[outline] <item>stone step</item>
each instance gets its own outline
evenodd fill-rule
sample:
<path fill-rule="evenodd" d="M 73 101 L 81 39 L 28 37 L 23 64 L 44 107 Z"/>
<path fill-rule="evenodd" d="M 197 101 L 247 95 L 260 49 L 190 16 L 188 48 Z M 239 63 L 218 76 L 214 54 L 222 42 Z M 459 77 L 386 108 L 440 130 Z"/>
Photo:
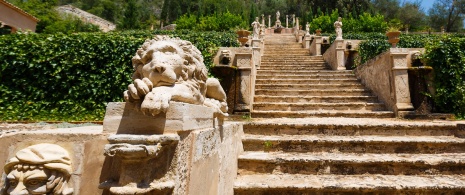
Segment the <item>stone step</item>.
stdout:
<path fill-rule="evenodd" d="M 322 58 L 318 58 L 311 56 L 295 56 L 291 57 L 273 56 L 268 57 L 264 56 L 267 58 L 262 59 L 262 62 L 275 61 L 301 61 L 318 62 L 325 62 Z"/>
<path fill-rule="evenodd" d="M 359 136 L 364 135 L 395 136 L 454 136 L 463 137 L 464 132 L 458 130 L 456 124 L 445 121 L 434 121 L 430 122 L 426 121 L 409 121 L 393 119 L 347 118 L 295 118 L 291 119 L 272 119 L 262 120 L 258 122 L 245 123 L 243 127 L 244 133 L 249 134 L 264 135 L 315 135 L 338 136 Z"/>
<path fill-rule="evenodd" d="M 376 96 L 277 96 L 262 95 L 258 95 L 254 96 L 254 103 L 265 102 L 291 102 L 298 103 L 296 102 L 307 103 L 329 103 L 350 102 L 355 102 L 360 101 L 374 103 L 374 102 L 378 102 L 378 100 Z"/>
<path fill-rule="evenodd" d="M 297 95 L 304 96 L 367 96 L 372 95 L 370 90 L 363 89 L 346 89 L 340 90 L 336 89 L 318 90 L 320 89 L 310 90 L 312 89 L 306 90 L 284 90 L 264 89 L 256 89 L 255 91 L 255 95 L 281 96 L 299 96 Z"/>
<path fill-rule="evenodd" d="M 256 79 L 256 84 L 307 84 L 311 86 L 311 85 L 318 84 L 360 84 L 359 80 L 355 78 L 339 79 L 326 78 L 314 79 L 278 79 L 274 78 L 276 79 Z M 343 90 L 345 89 L 340 89 Z"/>
<path fill-rule="evenodd" d="M 307 70 L 279 71 L 273 71 L 261 70 L 256 78 L 261 79 L 268 79 L 272 78 L 277 79 L 296 79 L 300 78 L 305 79 L 353 79 L 357 80 L 357 78 L 352 74 L 326 74 L 312 73 Z"/>
<path fill-rule="evenodd" d="M 281 75 L 285 75 L 283 76 L 292 75 L 355 75 L 351 72 L 353 71 L 343 71 L 323 70 L 295 70 L 291 71 L 271 70 L 263 70 L 259 69 L 258 71 L 257 69 L 257 76 L 262 76 Z"/>
<path fill-rule="evenodd" d="M 397 153 L 419 154 L 454 153 L 465 152 L 465 140 L 454 136 L 384 136 L 376 135 L 354 136 L 339 136 L 317 135 L 258 135 L 246 134 L 243 138 L 243 146 L 245 151 L 289 152 L 322 152 L 345 153 L 374 153 L 378 154 Z"/>
<path fill-rule="evenodd" d="M 329 67 L 321 65 L 312 65 L 304 64 L 304 65 L 286 66 L 281 66 L 283 65 L 277 66 L 266 66 L 260 67 L 260 70 L 278 70 L 285 71 L 302 70 L 329 70 Z"/>
<path fill-rule="evenodd" d="M 412 194 L 435 195 L 439 194 L 444 195 L 455 195 L 462 194 L 465 190 L 465 175 L 420 175 L 416 176 L 412 175 L 373 175 L 369 174 L 357 175 L 313 175 L 291 174 L 282 174 L 278 175 L 272 174 L 258 174 L 254 175 L 239 175 L 236 180 L 234 186 L 234 195 L 269 195 L 273 194 L 286 195 L 330 194 L 348 195 L 351 194 L 380 194 L 384 195 L 397 194 Z"/>
<path fill-rule="evenodd" d="M 292 89 L 296 90 L 317 89 L 365 89 L 365 87 L 361 84 L 310 84 L 312 85 L 306 84 L 268 84 L 264 83 L 266 84 L 257 84 L 255 85 L 255 89 L 265 89 L 284 90 L 288 90 Z M 269 78 L 272 79 L 274 78 Z M 264 82 L 259 82 L 262 83 Z"/>
<path fill-rule="evenodd" d="M 263 102 L 257 103 L 256 101 L 253 105 L 254 110 L 259 111 L 344 111 L 348 110 L 355 111 L 380 111 L 385 110 L 384 104 L 380 103 L 353 102 L 347 103 L 285 103 Z"/>
<path fill-rule="evenodd" d="M 290 174 L 324 174 L 347 175 L 370 174 L 399 175 L 419 175 L 442 174 L 465 174 L 465 155 L 461 153 L 427 154 L 393 154 L 353 153 L 329 153 L 325 152 L 317 153 L 269 152 L 259 152 L 252 151 L 245 152 L 238 157 L 238 173 L 241 175 L 262 173 L 273 174 L 287 173 Z"/>
<path fill-rule="evenodd" d="M 390 111 L 255 111 L 255 110 L 250 113 L 253 118 L 295 118 L 318 117 L 335 117 L 356 118 L 390 118 L 394 117 L 394 113 Z"/>
<path fill-rule="evenodd" d="M 316 66 L 320 65 L 321 66 L 325 66 L 326 64 L 327 63 L 322 61 L 320 62 L 307 62 L 303 61 L 297 62 L 288 62 L 282 61 L 284 62 L 262 62 L 260 65 L 260 67 L 270 67 L 279 66 L 296 67 L 301 67 Z"/>

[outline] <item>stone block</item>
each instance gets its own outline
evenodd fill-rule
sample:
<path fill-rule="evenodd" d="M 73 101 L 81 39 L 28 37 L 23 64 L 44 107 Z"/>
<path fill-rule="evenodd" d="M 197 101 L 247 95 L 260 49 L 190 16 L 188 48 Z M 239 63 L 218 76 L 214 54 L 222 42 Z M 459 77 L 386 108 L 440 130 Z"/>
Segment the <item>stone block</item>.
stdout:
<path fill-rule="evenodd" d="M 107 107 L 103 125 L 103 129 L 104 133 L 129 134 L 144 135 L 157 134 L 176 133 L 180 131 L 188 131 L 196 129 L 209 128 L 214 128 L 214 112 L 211 108 L 203 106 L 177 102 L 172 101 L 166 113 L 162 113 L 154 116 L 148 116 L 143 114 L 140 110 L 136 109 L 136 105 L 134 103 L 114 102 L 109 103 Z"/>

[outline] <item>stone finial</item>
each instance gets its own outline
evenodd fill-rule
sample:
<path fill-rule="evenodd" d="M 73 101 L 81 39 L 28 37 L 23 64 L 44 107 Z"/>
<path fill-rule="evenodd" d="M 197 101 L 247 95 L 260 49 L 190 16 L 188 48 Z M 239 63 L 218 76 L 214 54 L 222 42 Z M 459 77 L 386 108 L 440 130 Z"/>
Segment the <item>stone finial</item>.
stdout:
<path fill-rule="evenodd" d="M 65 195 L 69 195 L 73 194 L 73 189 L 69 184 L 71 175 L 72 173 L 71 160 L 67 150 L 57 145 L 44 143 L 30 146 L 19 151 L 5 164 L 4 169 L 6 175 L 6 182 L 4 187 L 6 194 L 44 194 Z M 29 182 L 34 180 L 34 183 Z"/>
<path fill-rule="evenodd" d="M 334 25 L 336 33 L 336 40 L 340 40 L 344 39 L 342 37 L 342 18 L 340 17 L 338 17 L 338 21 L 335 22 Z"/>
<path fill-rule="evenodd" d="M 213 78 L 208 78 L 208 71 L 205 66 L 201 53 L 191 42 L 165 36 L 159 36 L 151 40 L 147 40 L 137 51 L 132 60 L 133 66 L 135 71 L 132 76 L 133 82 L 124 93 L 124 99 L 128 102 L 135 102 L 140 103 L 140 109 L 144 114 L 154 116 L 161 113 L 166 113 L 170 101 L 175 101 L 208 106 L 214 109 L 217 116 L 227 116 L 227 110 L 226 95 L 218 80 Z"/>
<path fill-rule="evenodd" d="M 260 34 L 260 26 L 259 19 L 260 18 L 256 17 L 254 22 L 251 24 L 253 28 L 253 39 L 258 39 Z"/>

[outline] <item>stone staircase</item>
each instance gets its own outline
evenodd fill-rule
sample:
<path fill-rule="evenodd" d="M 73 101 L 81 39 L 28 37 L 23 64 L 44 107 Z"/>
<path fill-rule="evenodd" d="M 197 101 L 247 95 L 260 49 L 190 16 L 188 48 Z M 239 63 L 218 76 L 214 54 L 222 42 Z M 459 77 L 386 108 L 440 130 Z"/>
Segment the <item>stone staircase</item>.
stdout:
<path fill-rule="evenodd" d="M 378 117 L 386 118 L 394 116 L 393 112 L 385 111 L 385 105 L 377 100 L 377 97 L 373 96 L 371 92 L 364 87 L 351 71 L 335 71 L 327 69 L 326 64 L 321 56 L 310 56 L 308 49 L 304 49 L 301 44 L 297 43 L 293 35 L 282 35 L 278 36 L 267 36 L 265 42 L 265 52 L 262 58 L 261 68 L 257 71 L 255 97 L 253 107 L 252 117 L 264 118 L 273 117 Z"/>
<path fill-rule="evenodd" d="M 391 118 L 392 113 L 377 111 L 385 109 L 370 92 L 365 90 L 349 71 L 327 71 L 321 58 L 310 57 L 295 41 L 292 36 L 283 36 L 278 39 L 266 40 L 268 52 L 262 59 L 262 65 L 257 75 L 256 97 L 254 107 L 259 110 L 251 114 L 255 118 L 244 125 L 243 152 L 238 159 L 238 174 L 234 187 L 234 195 L 289 195 L 322 194 L 465 194 L 465 128 L 457 128 L 457 122 L 449 121 L 409 121 Z M 279 79 L 285 82 L 273 83 Z M 272 62 L 279 61 L 281 66 Z"/>

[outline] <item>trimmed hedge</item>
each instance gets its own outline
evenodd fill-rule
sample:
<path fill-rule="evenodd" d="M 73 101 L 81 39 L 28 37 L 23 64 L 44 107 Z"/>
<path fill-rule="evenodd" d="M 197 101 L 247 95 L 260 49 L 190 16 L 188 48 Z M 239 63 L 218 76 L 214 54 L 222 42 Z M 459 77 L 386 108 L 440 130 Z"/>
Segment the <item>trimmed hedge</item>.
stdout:
<path fill-rule="evenodd" d="M 157 34 L 164 34 L 191 41 L 203 54 L 207 68 L 212 65 L 212 57 L 219 46 L 238 46 L 235 33 L 229 32 L 220 32 L 158 31 L 126 31 L 128 32 L 104 33 L 82 33 L 66 35 L 62 34 L 47 35 L 43 34 L 19 34 L 0 36 L 0 44 L 2 48 L 0 52 L 0 95 L 0 120 L 5 121 L 87 121 L 102 120 L 107 102 L 122 101 L 122 93 L 131 82 L 132 69 L 131 60 L 136 51 L 146 39 L 150 39 Z"/>

